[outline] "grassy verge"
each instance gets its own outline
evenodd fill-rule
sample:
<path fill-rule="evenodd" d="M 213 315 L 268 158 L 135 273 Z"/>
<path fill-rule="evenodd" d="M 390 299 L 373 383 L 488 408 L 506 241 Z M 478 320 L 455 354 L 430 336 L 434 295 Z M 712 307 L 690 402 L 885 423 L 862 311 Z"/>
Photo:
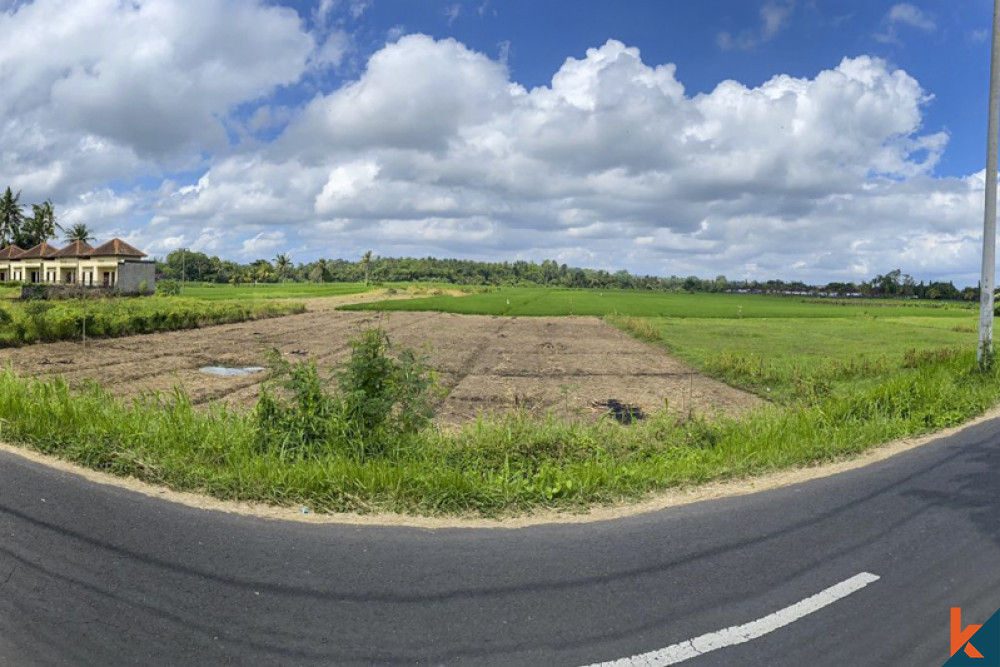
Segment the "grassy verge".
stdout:
<path fill-rule="evenodd" d="M 913 365 L 850 393 L 831 393 L 806 406 L 769 406 L 742 420 L 676 422 L 664 415 L 627 428 L 612 422 L 581 426 L 514 415 L 498 421 L 479 421 L 457 432 L 427 428 L 397 437 L 376 451 L 354 446 L 348 434 L 327 442 L 327 448 L 303 450 L 261 445 L 261 428 L 253 416 L 219 407 L 196 411 L 183 395 L 148 396 L 130 404 L 114 398 L 97 386 L 73 393 L 64 382 L 23 379 L 8 371 L 0 372 L 0 438 L 96 469 L 221 498 L 307 506 L 318 511 L 393 511 L 424 514 L 511 515 L 543 507 L 578 509 L 588 505 L 636 498 L 668 487 L 752 475 L 793 466 L 834 460 L 891 439 L 956 425 L 986 410 L 1000 398 L 1000 374 L 975 372 L 971 353 L 916 358 Z"/>
<path fill-rule="evenodd" d="M 198 300 L 163 297 L 141 298 L 12 302 L 0 307 L 0 346 L 15 346 L 37 342 L 81 339 L 85 326 L 87 338 L 114 337 L 153 332 L 196 328 L 204 326 L 237 322 L 304 312 L 303 304 L 255 301 L 206 302 Z"/>

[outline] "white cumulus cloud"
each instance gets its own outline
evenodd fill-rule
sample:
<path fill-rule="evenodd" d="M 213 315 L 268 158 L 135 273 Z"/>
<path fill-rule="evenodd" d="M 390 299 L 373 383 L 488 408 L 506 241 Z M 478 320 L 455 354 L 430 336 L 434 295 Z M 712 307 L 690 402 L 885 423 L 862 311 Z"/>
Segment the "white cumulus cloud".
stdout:
<path fill-rule="evenodd" d="M 164 214 L 180 220 L 212 214 L 219 225 L 238 220 L 242 233 L 257 234 L 276 227 L 295 235 L 316 255 L 350 255 L 372 246 L 381 254 L 462 254 L 484 257 L 560 257 L 663 274 L 714 273 L 855 278 L 908 261 L 907 270 L 961 274 L 974 256 L 982 179 L 935 179 L 932 169 L 947 145 L 947 134 L 924 130 L 922 110 L 931 97 L 912 76 L 873 57 L 848 58 L 808 79 L 779 75 L 755 87 L 724 80 L 711 92 L 688 96 L 673 65 L 647 66 L 638 50 L 613 40 L 563 64 L 548 84 L 529 90 L 512 81 L 504 65 L 457 42 L 411 34 L 375 53 L 360 79 L 311 101 L 282 137 L 250 158 L 232 158 L 212 168 L 199 185 L 164 205 Z"/>
<path fill-rule="evenodd" d="M 0 164 L 0 182 L 24 189 L 26 196 L 37 199 L 51 197 L 59 203 L 116 179 L 125 181 L 142 173 L 156 173 L 165 168 L 198 166 L 203 154 L 228 148 L 230 113 L 240 104 L 263 97 L 276 88 L 299 79 L 314 45 L 295 11 L 242 0 L 34 0 L 0 13 L 0 123 L 4 144 Z"/>

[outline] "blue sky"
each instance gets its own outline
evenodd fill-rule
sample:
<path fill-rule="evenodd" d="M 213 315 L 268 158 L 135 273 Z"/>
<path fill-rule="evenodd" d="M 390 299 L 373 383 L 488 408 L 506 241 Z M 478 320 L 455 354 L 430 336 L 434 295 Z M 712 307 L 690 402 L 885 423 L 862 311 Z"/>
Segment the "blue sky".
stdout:
<path fill-rule="evenodd" d="M 920 278 L 974 283 L 978 272 L 991 4 L 983 0 L 902 3 L 811 0 L 732 0 L 631 2 L 495 0 L 289 0 L 283 3 L 240 0 L 139 0 L 127 6 L 112 0 L 0 1 L 0 65 L 2 145 L 0 187 L 9 184 L 29 202 L 52 197 L 64 223 L 87 222 L 101 238 L 117 234 L 159 256 L 181 246 L 242 260 L 289 251 L 297 261 L 362 254 L 459 256 L 480 259 L 556 259 L 568 264 L 658 274 L 801 279 L 815 282 L 864 278 L 898 267 Z"/>
<path fill-rule="evenodd" d="M 512 78 L 528 87 L 546 85 L 567 56 L 581 57 L 587 49 L 613 38 L 641 49 L 645 63 L 677 63 L 678 75 L 690 93 L 709 92 L 722 80 L 734 79 L 748 85 L 758 85 L 778 73 L 807 78 L 836 65 L 844 56 L 871 55 L 881 57 L 912 74 L 935 99 L 925 110 L 925 125 L 949 130 L 951 144 L 935 172 L 946 175 L 965 175 L 983 167 L 989 56 L 988 36 L 992 7 L 988 2 L 967 0 L 911 3 L 936 25 L 932 31 L 900 22 L 893 29 L 885 19 L 891 7 L 906 3 L 849 0 L 773 3 L 790 9 L 787 21 L 770 40 L 761 40 L 751 48 L 721 49 L 717 43 L 720 32 L 735 35 L 760 28 L 760 10 L 768 3 L 743 0 L 654 0 L 611 3 L 600 0 L 580 0 L 572 3 L 517 0 L 454 2 L 384 0 L 369 5 L 357 26 L 362 54 L 369 54 L 384 45 L 385 37 L 395 26 L 441 38 L 452 37 L 481 52 L 497 58 L 506 42 Z M 308 15 L 315 2 L 291 2 L 286 4 Z M 448 11 L 457 6 L 461 9 L 453 20 Z M 362 68 L 365 61 L 359 56 L 355 63 Z"/>

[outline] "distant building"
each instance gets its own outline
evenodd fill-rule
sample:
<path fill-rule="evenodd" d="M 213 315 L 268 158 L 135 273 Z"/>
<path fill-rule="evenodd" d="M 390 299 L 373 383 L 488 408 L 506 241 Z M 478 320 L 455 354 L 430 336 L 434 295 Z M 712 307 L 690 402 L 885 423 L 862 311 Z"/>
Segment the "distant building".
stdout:
<path fill-rule="evenodd" d="M 0 282 L 19 282 L 28 284 L 73 285 L 115 288 L 121 291 L 133 293 L 154 291 L 155 263 L 144 259 L 148 256 L 120 239 L 116 238 L 95 248 L 83 241 L 76 241 L 61 249 L 44 242 L 26 250 L 11 244 L 0 251 Z"/>

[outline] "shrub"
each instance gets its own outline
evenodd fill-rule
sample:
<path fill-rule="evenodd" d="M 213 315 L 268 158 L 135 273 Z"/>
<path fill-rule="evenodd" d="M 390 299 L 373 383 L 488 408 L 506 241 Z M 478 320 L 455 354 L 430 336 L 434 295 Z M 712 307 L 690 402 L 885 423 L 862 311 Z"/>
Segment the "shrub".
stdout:
<path fill-rule="evenodd" d="M 50 327 L 46 316 L 53 307 L 52 304 L 39 301 L 30 301 L 24 305 L 24 312 L 28 320 L 27 336 L 29 340 L 36 340 L 49 341 L 54 339 L 50 332 Z"/>
<path fill-rule="evenodd" d="M 437 383 L 424 358 L 409 349 L 402 350 L 395 356 L 390 356 L 391 344 L 385 330 L 372 327 L 350 342 L 352 353 L 347 363 L 336 373 L 339 392 L 332 394 L 320 376 L 314 361 L 286 362 L 276 351 L 271 358 L 272 373 L 284 390 L 281 395 L 265 385 L 254 411 L 258 450 L 277 454 L 283 458 L 316 456 L 334 451 L 355 455 L 362 460 L 385 453 L 389 443 L 398 443 L 407 436 L 414 435 L 428 423 L 433 414 L 432 404 Z"/>
<path fill-rule="evenodd" d="M 156 285 L 156 294 L 163 296 L 179 296 L 181 292 L 181 286 L 179 282 L 175 280 L 161 280 Z"/>
<path fill-rule="evenodd" d="M 68 299 L 55 302 L 40 301 L 12 302 L 7 312 L 9 321 L 0 320 L 0 346 L 28 344 L 38 341 L 51 341 L 77 338 L 81 335 L 84 319 L 88 338 L 110 337 L 169 330 L 195 328 L 206 325 L 238 322 L 304 312 L 304 305 L 264 301 L 224 302 L 209 302 L 186 299 L 157 299 Z"/>
<path fill-rule="evenodd" d="M 257 447 L 260 452 L 275 452 L 283 459 L 291 457 L 300 458 L 318 453 L 326 444 L 336 439 L 340 418 L 339 406 L 324 389 L 315 362 L 311 361 L 292 364 L 284 361 L 276 351 L 272 357 L 272 366 L 276 374 L 285 378 L 282 385 L 290 396 L 290 400 L 282 401 L 268 386 L 263 387 L 252 417 L 257 427 Z"/>
<path fill-rule="evenodd" d="M 402 349 L 396 359 L 388 355 L 392 345 L 384 329 L 376 327 L 363 331 L 359 338 L 350 341 L 352 352 L 351 358 L 337 376 L 338 383 L 348 420 L 366 437 L 377 435 L 414 433 L 426 424 L 432 415 L 431 398 L 436 383 L 426 363 L 426 357 L 420 357 L 411 349 Z"/>

